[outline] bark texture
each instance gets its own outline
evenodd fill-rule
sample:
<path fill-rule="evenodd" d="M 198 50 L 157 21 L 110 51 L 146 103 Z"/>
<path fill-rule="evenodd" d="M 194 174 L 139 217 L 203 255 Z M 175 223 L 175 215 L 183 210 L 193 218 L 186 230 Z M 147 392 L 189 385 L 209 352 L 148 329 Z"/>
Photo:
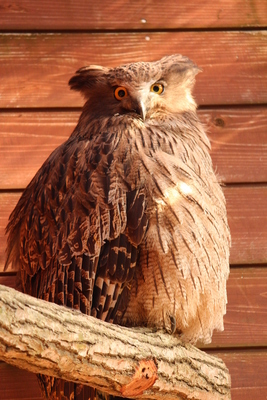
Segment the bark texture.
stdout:
<path fill-rule="evenodd" d="M 169 399 L 220 400 L 230 399 L 230 375 L 225 365 L 221 360 L 202 351 L 191 345 L 182 343 L 177 338 L 161 332 L 152 332 L 145 329 L 131 329 L 109 324 L 66 308 L 31 297 L 4 286 L 0 285 L 0 359 L 15 366 L 37 373 L 41 373 L 92 386 L 114 395 L 133 397 L 143 399 Z"/>

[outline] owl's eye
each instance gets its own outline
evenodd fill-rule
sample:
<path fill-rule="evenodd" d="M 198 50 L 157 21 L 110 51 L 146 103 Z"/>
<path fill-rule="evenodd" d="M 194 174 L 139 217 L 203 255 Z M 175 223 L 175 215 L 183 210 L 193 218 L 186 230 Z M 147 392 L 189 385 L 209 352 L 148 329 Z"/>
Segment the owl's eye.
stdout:
<path fill-rule="evenodd" d="M 120 87 L 120 86 L 116 88 L 114 94 L 116 99 L 119 100 L 119 101 L 128 96 L 128 93 L 126 88 L 122 87 Z"/>
<path fill-rule="evenodd" d="M 156 83 L 152 85 L 150 89 L 151 92 L 158 94 L 162 94 L 164 90 L 164 86 L 163 85 L 159 83 Z"/>

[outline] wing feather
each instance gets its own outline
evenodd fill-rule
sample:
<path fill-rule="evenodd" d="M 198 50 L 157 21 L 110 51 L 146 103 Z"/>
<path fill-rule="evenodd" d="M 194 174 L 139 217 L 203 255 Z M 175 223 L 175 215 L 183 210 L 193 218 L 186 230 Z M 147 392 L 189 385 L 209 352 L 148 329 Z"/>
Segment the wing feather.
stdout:
<path fill-rule="evenodd" d="M 89 140 L 82 140 L 72 137 L 50 155 L 24 192 L 12 214 L 7 229 L 9 233 L 8 242 L 8 255 L 7 263 L 19 263 L 22 287 L 24 291 L 37 297 L 78 309 L 87 314 L 91 314 L 101 318 L 113 315 L 125 283 L 132 279 L 137 258 L 137 247 L 145 233 L 147 223 L 144 192 L 136 190 L 129 192 L 128 186 L 118 181 L 113 157 L 111 156 L 113 149 L 110 136 L 102 135 L 108 143 L 97 146 L 91 145 Z"/>

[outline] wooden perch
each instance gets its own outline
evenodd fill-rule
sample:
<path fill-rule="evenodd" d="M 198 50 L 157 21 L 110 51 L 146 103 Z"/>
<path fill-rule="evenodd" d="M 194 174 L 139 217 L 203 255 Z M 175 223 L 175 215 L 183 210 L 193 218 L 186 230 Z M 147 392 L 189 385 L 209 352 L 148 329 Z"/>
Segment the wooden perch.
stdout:
<path fill-rule="evenodd" d="M 168 399 L 221 400 L 230 399 L 230 378 L 228 370 L 221 360 L 202 351 L 191 345 L 180 342 L 176 337 L 160 332 L 152 332 L 145 329 L 130 329 L 106 323 L 67 308 L 43 301 L 18 292 L 13 289 L 0 285 L 0 359 L 15 366 L 37 373 L 41 373 L 92 386 L 108 393 L 119 396 L 126 396 L 141 399 Z"/>

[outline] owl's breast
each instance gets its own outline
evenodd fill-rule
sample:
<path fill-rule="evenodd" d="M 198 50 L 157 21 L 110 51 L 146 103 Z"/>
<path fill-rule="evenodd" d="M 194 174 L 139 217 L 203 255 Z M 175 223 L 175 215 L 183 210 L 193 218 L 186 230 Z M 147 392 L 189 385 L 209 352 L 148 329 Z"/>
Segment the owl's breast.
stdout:
<path fill-rule="evenodd" d="M 147 146 L 149 136 L 137 142 L 136 150 L 133 154 L 134 166 L 131 172 L 138 183 L 143 185 L 147 205 L 148 227 L 139 251 L 139 264 L 137 264 L 136 279 L 132 289 L 131 300 L 123 321 L 126 324 L 147 325 L 172 331 L 175 324 L 175 331 L 182 334 L 185 340 L 209 342 L 214 328 L 222 330 L 226 303 L 226 281 L 229 271 L 229 246 L 230 238 L 226 215 L 225 199 L 221 188 L 216 179 L 207 149 L 190 148 L 191 143 L 176 147 L 173 138 L 169 139 L 169 144 L 161 138 L 169 150 L 160 146 L 161 140 L 154 148 Z"/>

